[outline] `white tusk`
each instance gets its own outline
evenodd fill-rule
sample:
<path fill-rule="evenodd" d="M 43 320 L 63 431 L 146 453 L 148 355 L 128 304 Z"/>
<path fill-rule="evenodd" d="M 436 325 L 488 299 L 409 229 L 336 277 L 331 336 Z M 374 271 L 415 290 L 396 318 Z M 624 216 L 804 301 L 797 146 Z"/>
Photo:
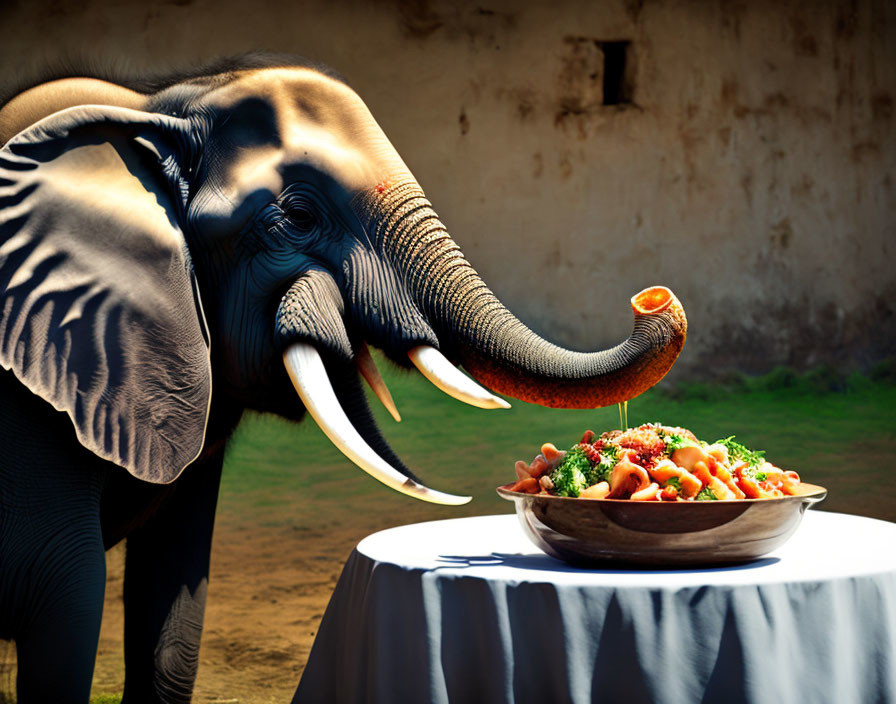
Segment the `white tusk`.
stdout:
<path fill-rule="evenodd" d="M 427 379 L 437 387 L 447 394 L 458 400 L 477 407 L 488 409 L 500 408 L 505 409 L 510 408 L 510 404 L 503 399 L 492 394 L 460 371 L 436 349 L 430 346 L 422 345 L 411 349 L 408 353 L 410 360 Z"/>
<path fill-rule="evenodd" d="M 371 448 L 354 427 L 342 408 L 331 385 L 321 358 L 314 347 L 306 343 L 297 343 L 290 346 L 283 354 L 285 367 L 296 390 L 307 410 L 334 445 L 350 460 L 377 480 L 398 491 L 413 497 L 434 503 L 449 505 L 462 505 L 472 500 L 470 496 L 457 496 L 433 490 L 410 479 L 391 466 Z"/>
<path fill-rule="evenodd" d="M 360 373 L 378 398 L 388 411 L 396 422 L 401 422 L 401 418 L 388 387 L 380 374 L 365 342 L 362 340 L 355 352 L 356 364 Z"/>

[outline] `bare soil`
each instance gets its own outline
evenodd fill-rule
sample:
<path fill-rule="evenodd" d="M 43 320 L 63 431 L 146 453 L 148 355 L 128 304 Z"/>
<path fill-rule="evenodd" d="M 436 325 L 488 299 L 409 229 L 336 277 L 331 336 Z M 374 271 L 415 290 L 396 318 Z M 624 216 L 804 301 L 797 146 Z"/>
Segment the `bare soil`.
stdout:
<path fill-rule="evenodd" d="M 291 701 L 323 614 L 344 563 L 354 546 L 367 533 L 344 525 L 341 530 L 316 531 L 287 525 L 272 526 L 246 525 L 219 516 L 214 542 L 208 600 L 194 701 L 199 703 L 224 702 L 259 704 Z M 94 695 L 121 692 L 124 683 L 122 594 L 124 559 L 124 544 L 107 553 L 108 572 L 106 601 L 93 687 Z"/>
<path fill-rule="evenodd" d="M 290 702 L 306 662 L 321 619 L 346 559 L 357 542 L 371 531 L 369 526 L 330 524 L 323 531 L 290 524 L 264 525 L 242 523 L 219 515 L 214 541 L 209 591 L 200 656 L 200 665 L 193 701 L 202 704 L 264 704 Z M 125 543 L 107 552 L 107 582 L 104 612 L 92 691 L 92 697 L 121 694 L 124 683 L 122 587 L 124 574 Z M 0 641 L 0 704 L 14 701 L 16 661 L 14 644 Z"/>

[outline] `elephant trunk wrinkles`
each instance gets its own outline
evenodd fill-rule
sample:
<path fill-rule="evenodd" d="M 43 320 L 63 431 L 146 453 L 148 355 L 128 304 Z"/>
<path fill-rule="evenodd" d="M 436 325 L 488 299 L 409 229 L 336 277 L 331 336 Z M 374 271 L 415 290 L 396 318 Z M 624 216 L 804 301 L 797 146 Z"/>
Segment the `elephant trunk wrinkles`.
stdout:
<path fill-rule="evenodd" d="M 633 332 L 625 341 L 611 349 L 589 353 L 570 351 L 548 342 L 527 328 L 497 299 L 463 255 L 414 180 L 404 180 L 368 195 L 362 203 L 370 224 L 370 236 L 388 253 L 397 270 L 404 272 L 411 295 L 439 335 L 443 352 L 458 359 L 477 380 L 497 391 L 525 401 L 561 408 L 594 408 L 628 400 L 654 385 L 668 372 L 682 348 L 686 335 L 686 319 L 679 301 L 666 289 L 661 289 L 661 304 L 655 312 L 636 310 Z"/>

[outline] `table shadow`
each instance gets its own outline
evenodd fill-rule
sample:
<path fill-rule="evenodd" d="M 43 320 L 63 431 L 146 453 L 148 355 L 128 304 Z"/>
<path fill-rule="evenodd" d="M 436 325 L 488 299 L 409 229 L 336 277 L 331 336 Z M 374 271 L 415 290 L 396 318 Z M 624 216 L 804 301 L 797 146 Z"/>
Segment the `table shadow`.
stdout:
<path fill-rule="evenodd" d="M 499 553 L 493 552 L 487 555 L 440 555 L 437 559 L 445 564 L 432 568 L 432 570 L 496 566 L 532 571 L 563 573 L 632 574 L 681 573 L 685 574 L 733 572 L 760 569 L 781 562 L 779 557 L 762 557 L 743 562 L 703 567 L 679 567 L 631 565 L 623 563 L 609 561 L 600 566 L 592 565 L 572 565 L 544 554 Z"/>

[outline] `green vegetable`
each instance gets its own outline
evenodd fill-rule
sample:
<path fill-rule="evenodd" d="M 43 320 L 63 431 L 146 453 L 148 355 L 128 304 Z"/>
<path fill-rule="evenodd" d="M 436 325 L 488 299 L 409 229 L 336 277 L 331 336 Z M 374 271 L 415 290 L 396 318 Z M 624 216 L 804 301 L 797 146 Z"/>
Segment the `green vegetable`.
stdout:
<path fill-rule="evenodd" d="M 606 445 L 600 452 L 600 462 L 595 464 L 589 459 L 582 447 L 576 446 L 568 450 L 562 462 L 552 471 L 550 478 L 554 485 L 554 494 L 570 497 L 577 497 L 584 489 L 601 481 L 608 481 L 611 471 L 618 461 L 618 447 L 611 445 Z"/>
<path fill-rule="evenodd" d="M 582 449 L 578 447 L 574 447 L 567 452 L 562 462 L 552 471 L 550 478 L 554 485 L 554 493 L 561 496 L 572 497 L 578 497 L 582 490 L 589 486 L 589 479 L 593 472 L 592 465 Z"/>
<path fill-rule="evenodd" d="M 735 461 L 743 461 L 750 467 L 759 467 L 764 461 L 765 451 L 753 451 L 741 444 L 734 441 L 734 435 L 727 438 L 718 440 L 714 443 L 725 446 L 728 452 L 729 459 Z"/>
<path fill-rule="evenodd" d="M 618 461 L 618 448 L 613 445 L 608 445 L 603 447 L 600 453 L 600 463 L 593 467 L 590 474 L 587 477 L 590 485 L 595 484 L 601 481 L 609 481 L 609 477 L 612 470 Z"/>
<path fill-rule="evenodd" d="M 663 436 L 663 439 L 666 445 L 666 452 L 667 456 L 671 456 L 674 451 L 683 447 L 693 446 L 697 447 L 701 446 L 688 438 L 673 434 Z"/>
<path fill-rule="evenodd" d="M 754 475 L 754 479 L 758 482 L 766 481 L 767 477 L 767 473 L 765 472 L 761 472 L 757 471 Z"/>
<path fill-rule="evenodd" d="M 717 497 L 711 489 L 707 486 L 702 489 L 696 496 L 696 500 L 701 501 L 714 500 L 718 500 Z"/>
<path fill-rule="evenodd" d="M 664 487 L 674 487 L 676 490 L 681 491 L 681 485 L 679 477 L 672 476 L 664 483 Z"/>

